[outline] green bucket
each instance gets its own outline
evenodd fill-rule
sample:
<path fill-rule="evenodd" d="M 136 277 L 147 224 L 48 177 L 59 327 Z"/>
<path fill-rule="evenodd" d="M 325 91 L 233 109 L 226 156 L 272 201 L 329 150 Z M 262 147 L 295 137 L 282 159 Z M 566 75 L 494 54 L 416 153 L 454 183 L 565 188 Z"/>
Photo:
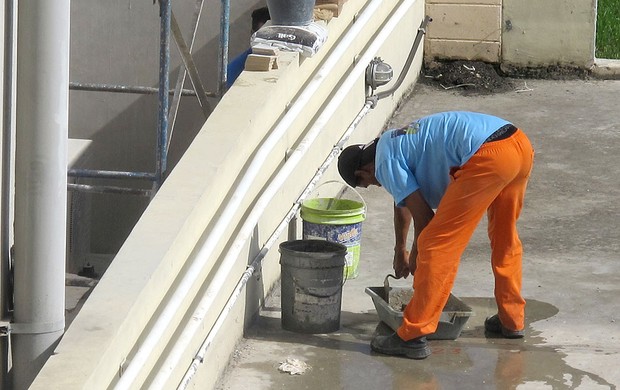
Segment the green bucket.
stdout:
<path fill-rule="evenodd" d="M 342 244 L 347 247 L 347 254 L 345 260 L 344 275 L 348 280 L 358 277 L 361 246 L 362 223 L 365 219 L 366 213 L 366 208 L 364 203 L 355 200 L 330 198 L 315 198 L 304 201 L 301 206 L 301 217 L 303 221 L 303 239 L 321 239 Z"/>

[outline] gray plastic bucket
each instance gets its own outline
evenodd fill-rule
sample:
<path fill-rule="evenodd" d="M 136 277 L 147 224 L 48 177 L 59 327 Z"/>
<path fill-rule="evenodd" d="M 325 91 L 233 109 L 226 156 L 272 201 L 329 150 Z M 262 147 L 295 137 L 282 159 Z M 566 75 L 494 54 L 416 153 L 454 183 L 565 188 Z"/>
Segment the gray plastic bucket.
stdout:
<path fill-rule="evenodd" d="M 295 240 L 281 243 L 279 247 L 281 255 L 280 259 L 281 269 L 281 288 L 282 328 L 295 332 L 313 334 L 334 332 L 340 328 L 340 319 L 344 264 L 347 251 L 346 246 L 338 243 L 321 240 Z"/>
<path fill-rule="evenodd" d="M 313 12 L 315 4 L 315 0 L 267 0 L 266 2 L 269 10 L 271 22 L 272 25 L 297 26 L 304 26 L 310 24 L 313 19 Z"/>

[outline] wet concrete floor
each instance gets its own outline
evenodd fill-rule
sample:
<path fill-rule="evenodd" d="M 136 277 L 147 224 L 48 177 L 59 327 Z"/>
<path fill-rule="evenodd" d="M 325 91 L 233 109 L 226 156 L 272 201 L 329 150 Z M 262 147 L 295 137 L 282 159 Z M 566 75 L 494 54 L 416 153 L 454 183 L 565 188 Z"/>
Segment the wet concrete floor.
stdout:
<path fill-rule="evenodd" d="M 493 114 L 509 119 L 528 134 L 536 150 L 535 164 L 519 226 L 524 248 L 523 292 L 526 299 L 526 337 L 520 341 L 486 337 L 483 328 L 484 318 L 496 312 L 485 220 L 481 223 L 462 259 L 453 293 L 474 310 L 458 340 L 431 340 L 432 356 L 420 361 L 374 354 L 368 345 L 375 333 L 388 331 L 380 323 L 372 300 L 363 290 L 370 286 L 383 286 L 383 278 L 391 272 L 393 241 L 391 199 L 385 191 L 377 187 L 359 190 L 368 207 L 367 219 L 362 225 L 360 276 L 346 281 L 342 294 L 341 328 L 335 333 L 308 335 L 283 330 L 280 321 L 280 291 L 276 287 L 257 320 L 239 344 L 228 371 L 218 384 L 218 389 L 586 389 L 616 389 L 620 381 L 620 81 L 573 81 L 517 80 L 520 91 L 484 96 L 464 96 L 455 91 L 446 91 L 420 85 L 394 114 L 390 127 L 403 125 L 418 117 L 445 110 L 469 110 Z M 295 358 L 310 367 L 303 373 L 295 376 L 278 369 L 288 358 Z M 410 279 L 389 283 L 398 287 L 410 287 Z"/>

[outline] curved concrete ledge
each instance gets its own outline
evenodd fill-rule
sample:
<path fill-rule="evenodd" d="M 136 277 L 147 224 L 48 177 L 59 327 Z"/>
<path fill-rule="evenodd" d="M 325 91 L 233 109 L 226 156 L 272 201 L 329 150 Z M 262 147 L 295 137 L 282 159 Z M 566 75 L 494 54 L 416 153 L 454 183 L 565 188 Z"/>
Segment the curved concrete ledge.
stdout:
<path fill-rule="evenodd" d="M 620 60 L 612 59 L 596 59 L 594 64 L 592 68 L 592 74 L 597 77 L 603 79 L 620 79 Z"/>

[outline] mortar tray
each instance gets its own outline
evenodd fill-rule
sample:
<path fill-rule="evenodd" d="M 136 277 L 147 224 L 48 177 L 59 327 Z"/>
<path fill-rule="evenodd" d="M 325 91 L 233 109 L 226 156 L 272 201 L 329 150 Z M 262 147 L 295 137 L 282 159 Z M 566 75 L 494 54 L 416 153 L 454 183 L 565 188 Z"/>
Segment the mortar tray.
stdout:
<path fill-rule="evenodd" d="M 448 301 L 442 312 L 436 332 L 426 336 L 430 340 L 454 340 L 458 338 L 465 324 L 473 312 L 469 306 L 452 294 L 450 294 Z M 366 287 L 365 291 L 372 299 L 378 314 L 380 320 L 389 326 L 392 330 L 396 331 L 402 323 L 403 313 L 391 307 L 385 299 L 385 287 Z M 410 297 L 413 289 L 407 288 L 390 287 L 389 296 L 406 296 Z"/>

